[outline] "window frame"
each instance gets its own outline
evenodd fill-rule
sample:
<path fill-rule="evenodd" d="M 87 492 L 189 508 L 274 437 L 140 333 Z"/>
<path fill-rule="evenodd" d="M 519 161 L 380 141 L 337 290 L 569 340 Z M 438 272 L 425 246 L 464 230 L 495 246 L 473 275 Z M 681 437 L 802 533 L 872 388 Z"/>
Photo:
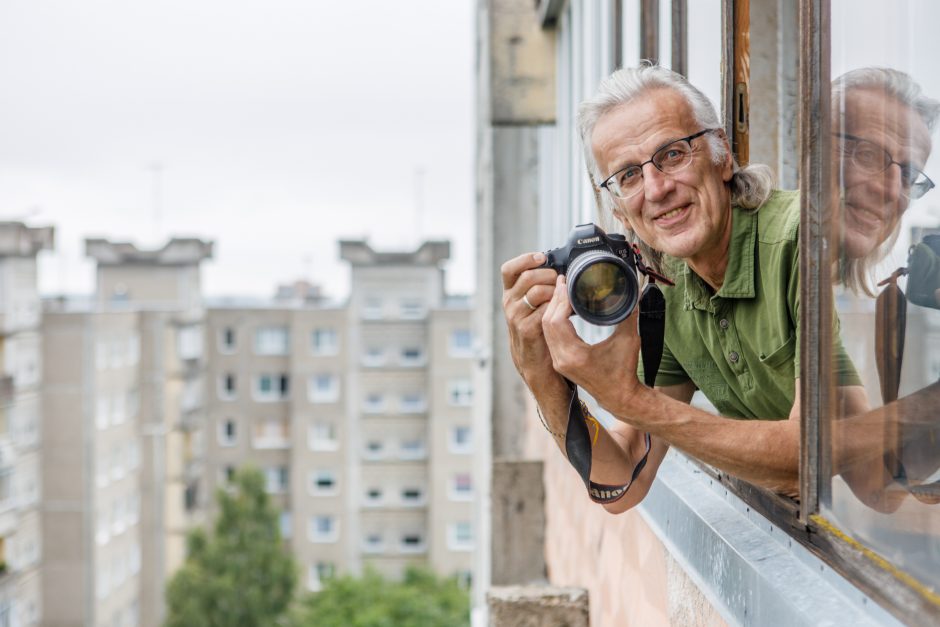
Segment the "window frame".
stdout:
<path fill-rule="evenodd" d="M 814 303 L 815 307 L 801 307 L 800 384 L 800 498 L 799 502 L 724 473 L 701 462 L 695 464 L 745 502 L 750 508 L 777 526 L 891 614 L 905 622 L 918 623 L 926 617 L 940 617 L 940 605 L 933 601 L 928 589 L 840 530 L 835 524 L 821 516 L 819 504 L 830 496 L 832 471 L 827 444 L 832 441 L 828 416 L 833 415 L 831 352 L 818 350 L 818 346 L 832 346 L 832 287 L 829 272 L 830 159 L 829 122 L 831 69 L 830 40 L 830 0 L 800 0 L 799 59 L 799 181 L 801 209 L 800 244 L 801 303 Z M 738 137 L 734 152 L 744 143 L 746 160 L 747 134 L 741 135 L 735 125 L 734 80 L 728 70 L 728 55 L 735 55 L 735 23 L 741 23 L 740 9 L 748 0 L 723 0 L 723 108 L 729 137 Z"/>
<path fill-rule="evenodd" d="M 334 356 L 338 354 L 340 345 L 339 334 L 335 327 L 316 327 L 311 330 L 310 335 L 310 351 L 313 356 Z M 321 346 L 317 339 L 321 334 L 325 337 L 332 337 L 331 342 L 325 343 Z"/>
<path fill-rule="evenodd" d="M 258 356 L 285 356 L 290 354 L 291 346 L 290 329 L 288 325 L 268 324 L 270 325 L 259 325 L 254 330 L 253 353 Z M 267 335 L 283 335 L 283 346 L 278 346 L 275 351 L 270 348 L 273 344 L 273 340 L 269 339 L 265 339 Z"/>

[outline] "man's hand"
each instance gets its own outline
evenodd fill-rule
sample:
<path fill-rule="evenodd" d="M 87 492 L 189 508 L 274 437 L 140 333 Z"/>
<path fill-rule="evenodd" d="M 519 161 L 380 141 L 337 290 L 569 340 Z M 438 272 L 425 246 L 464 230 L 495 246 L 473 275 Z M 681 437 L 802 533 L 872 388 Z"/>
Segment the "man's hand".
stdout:
<path fill-rule="evenodd" d="M 556 282 L 554 293 L 542 319 L 542 328 L 555 370 L 584 389 L 610 412 L 620 416 L 629 415 L 630 401 L 649 390 L 639 380 L 636 374 L 641 344 L 637 329 L 638 317 L 638 308 L 624 321 L 617 326 L 611 336 L 594 345 L 589 345 L 578 336 L 570 319 L 572 310 L 568 296 L 566 277 L 560 275 Z"/>
<path fill-rule="evenodd" d="M 546 260 L 543 253 L 527 253 L 506 262 L 501 269 L 503 288 L 502 305 L 509 329 L 510 349 L 513 362 L 530 389 L 547 379 L 561 379 L 553 369 L 549 352 L 542 332 L 542 317 L 552 296 L 557 273 L 551 268 L 538 268 Z"/>

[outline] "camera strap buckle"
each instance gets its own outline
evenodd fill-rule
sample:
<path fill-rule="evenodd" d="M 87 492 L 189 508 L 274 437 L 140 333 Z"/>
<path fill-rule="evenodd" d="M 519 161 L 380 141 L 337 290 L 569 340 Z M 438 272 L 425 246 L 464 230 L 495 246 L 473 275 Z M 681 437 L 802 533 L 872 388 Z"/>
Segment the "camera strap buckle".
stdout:
<path fill-rule="evenodd" d="M 674 282 L 662 274 L 656 271 L 644 263 L 642 255 L 638 245 L 634 243 L 632 246 L 632 251 L 634 256 L 634 260 L 637 270 L 649 278 L 650 283 L 654 283 L 658 280 L 662 283 L 671 286 L 675 286 Z"/>

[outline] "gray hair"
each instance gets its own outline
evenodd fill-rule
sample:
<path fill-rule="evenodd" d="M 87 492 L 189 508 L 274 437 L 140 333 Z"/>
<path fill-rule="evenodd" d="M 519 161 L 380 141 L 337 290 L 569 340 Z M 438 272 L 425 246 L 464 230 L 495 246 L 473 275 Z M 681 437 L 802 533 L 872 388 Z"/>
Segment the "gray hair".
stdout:
<path fill-rule="evenodd" d="M 671 89 L 682 97 L 689 105 L 695 119 L 702 128 L 721 128 L 722 124 L 712 104 L 707 97 L 684 77 L 666 68 L 645 63 L 637 67 L 617 70 L 603 80 L 594 96 L 581 103 L 578 114 L 578 126 L 587 166 L 600 205 L 612 215 L 617 211 L 616 203 L 610 195 L 600 193 L 598 185 L 604 179 L 595 161 L 592 150 L 592 135 L 597 122 L 604 115 L 619 106 L 627 103 L 644 94 L 657 89 Z M 774 178 L 771 169 L 764 165 L 754 164 L 741 168 L 732 157 L 733 173 L 730 185 L 732 204 L 745 209 L 757 209 L 766 202 L 774 189 Z M 722 163 L 728 156 L 727 145 L 721 138 L 712 133 L 705 135 L 714 164 Z"/>
<path fill-rule="evenodd" d="M 894 98 L 918 114 L 926 126 L 929 132 L 933 132 L 940 117 L 940 101 L 926 96 L 917 82 L 908 74 L 900 70 L 884 67 L 865 67 L 848 71 L 832 81 L 831 90 L 831 104 L 833 116 L 837 115 L 841 124 L 844 114 L 844 103 L 849 91 L 859 89 L 871 89 L 881 91 Z M 863 257 L 854 259 L 841 258 L 836 268 L 836 280 L 842 283 L 849 289 L 857 293 L 862 292 L 870 296 L 875 296 L 870 286 L 871 274 L 877 264 L 888 255 L 898 239 L 899 229 L 896 226 L 888 238 Z"/>

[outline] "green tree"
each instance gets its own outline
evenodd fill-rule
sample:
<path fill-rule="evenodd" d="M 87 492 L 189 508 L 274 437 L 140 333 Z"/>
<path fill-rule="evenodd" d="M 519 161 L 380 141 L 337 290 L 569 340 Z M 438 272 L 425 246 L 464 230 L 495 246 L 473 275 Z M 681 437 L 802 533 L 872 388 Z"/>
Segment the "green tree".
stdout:
<path fill-rule="evenodd" d="M 192 532 L 188 538 L 188 552 L 186 561 L 170 582 L 167 589 L 168 616 L 165 627 L 229 627 L 236 626 L 247 627 L 276 625 L 285 621 L 297 579 L 297 570 L 293 559 L 283 547 L 279 529 L 278 513 L 272 506 L 264 489 L 264 477 L 256 469 L 244 469 L 235 474 L 231 491 L 218 490 L 217 496 L 220 512 L 211 536 L 201 529 Z"/>
<path fill-rule="evenodd" d="M 441 579 L 425 569 L 409 568 L 402 582 L 390 582 L 371 569 L 361 578 L 345 577 L 328 580 L 323 590 L 305 598 L 294 620 L 296 627 L 455 627 L 470 626 L 470 595 L 457 583 L 456 578 Z"/>

